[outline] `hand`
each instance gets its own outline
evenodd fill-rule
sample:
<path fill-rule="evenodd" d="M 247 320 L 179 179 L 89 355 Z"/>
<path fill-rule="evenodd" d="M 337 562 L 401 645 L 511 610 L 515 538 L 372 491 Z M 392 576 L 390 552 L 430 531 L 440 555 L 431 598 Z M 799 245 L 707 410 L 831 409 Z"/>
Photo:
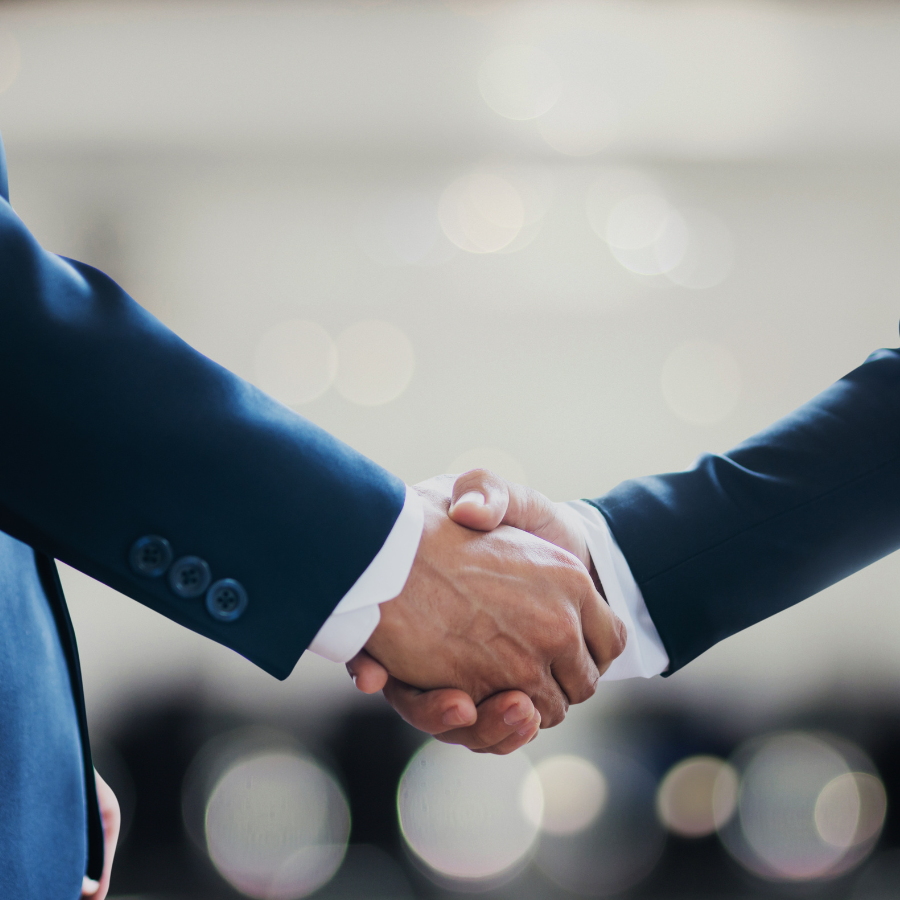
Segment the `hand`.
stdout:
<path fill-rule="evenodd" d="M 444 742 L 463 745 L 475 752 L 487 752 L 503 755 L 511 752 L 536 738 L 541 725 L 541 716 L 527 695 L 518 690 L 505 691 L 488 698 L 477 707 L 470 696 L 463 691 L 449 688 L 423 691 L 389 676 L 386 670 L 364 650 L 346 665 L 357 688 L 367 694 L 383 690 L 385 697 L 406 722 Z"/>
<path fill-rule="evenodd" d="M 433 690 L 424 692 L 391 678 L 379 663 L 363 652 L 347 665 L 358 688 L 369 694 L 383 689 L 387 699 L 408 723 L 444 741 L 461 744 L 479 752 L 508 753 L 535 738 L 539 722 L 526 718 L 518 723 L 512 709 L 520 709 L 523 716 L 527 711 L 527 697 L 516 690 L 496 695 L 477 707 L 469 696 L 458 690 Z M 450 515 L 456 522 L 478 530 L 488 530 L 503 524 L 529 531 L 569 551 L 588 567 L 598 591 L 603 592 L 575 513 L 567 505 L 553 502 L 538 492 L 524 486 L 508 482 L 486 470 L 474 470 L 458 477 L 452 489 Z"/>
<path fill-rule="evenodd" d="M 94 881 L 84 876 L 81 898 L 91 898 L 91 900 L 105 900 L 108 893 L 112 866 L 121 824 L 121 815 L 118 802 L 112 790 L 95 770 L 95 780 L 101 818 L 104 834 L 104 864 L 100 882 Z"/>
<path fill-rule="evenodd" d="M 444 717 L 455 707 L 460 728 L 470 723 L 474 704 L 505 690 L 518 689 L 531 698 L 545 728 L 562 721 L 569 704 L 592 697 L 599 676 L 625 647 L 624 627 L 598 594 L 584 565 L 570 553 L 516 528 L 500 524 L 505 512 L 495 515 L 503 497 L 509 507 L 511 497 L 501 479 L 483 482 L 493 489 L 486 524 L 495 530 L 480 534 L 449 519 L 452 476 L 444 476 L 416 486 L 425 503 L 425 526 L 419 551 L 403 593 L 381 606 L 382 620 L 366 647 L 368 654 L 398 681 L 426 689 L 454 687 L 470 696 L 464 704 L 458 692 L 440 694 L 451 702 L 442 710 L 439 731 L 448 730 Z M 372 689 L 365 671 L 365 657 L 354 661 L 359 689 Z M 507 714 L 515 703 L 508 698 L 488 704 L 489 715 Z M 415 709 L 429 709 L 429 725 L 435 725 L 432 699 L 421 694 Z M 495 728 L 481 729 L 480 743 L 498 734 Z M 387 690 L 402 705 L 396 683 Z M 503 723 L 506 733 L 513 727 Z"/>

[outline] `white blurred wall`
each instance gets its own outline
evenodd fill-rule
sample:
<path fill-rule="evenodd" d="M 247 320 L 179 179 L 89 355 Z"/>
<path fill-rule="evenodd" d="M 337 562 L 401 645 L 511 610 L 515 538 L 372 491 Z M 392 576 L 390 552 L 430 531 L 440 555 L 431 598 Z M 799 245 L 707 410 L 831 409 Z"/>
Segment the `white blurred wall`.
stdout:
<path fill-rule="evenodd" d="M 900 12 L 885 4 L 784 5 L 763 3 L 345 3 L 29 3 L 0 5 L 0 127 L 8 150 L 12 204 L 45 247 L 99 266 L 198 349 L 252 380 L 260 381 L 259 342 L 286 320 L 314 322 L 336 340 L 358 321 L 385 321 L 406 335 L 416 360 L 412 377 L 398 398 L 374 407 L 357 404 L 341 380 L 298 410 L 410 482 L 483 457 L 558 499 L 598 495 L 626 477 L 684 467 L 703 450 L 724 450 L 812 396 L 880 347 L 898 343 L 897 260 L 900 234 Z M 900 682 L 900 559 L 889 558 L 800 606 L 716 648 L 672 680 L 604 688 L 594 707 L 651 696 L 691 704 L 780 706 L 822 695 L 887 696 Z M 344 668 L 306 656 L 286 685 L 72 570 L 63 574 L 78 632 L 90 709 L 102 721 L 148 694 L 193 692 L 213 705 L 248 710 L 314 708 L 355 701 Z M 625 269 L 590 225 L 586 205 L 592 185 L 623 165 L 652 180 L 675 209 L 711 212 L 732 236 L 735 257 L 727 278 L 711 288 L 692 289 Z M 484 172 L 514 186 L 532 220 L 505 252 L 474 253 L 458 248 L 438 226 L 439 202 L 449 184 Z M 497 49 L 526 45 L 552 60 L 561 100 L 547 115 L 526 122 L 504 118 L 486 103 L 478 77 Z M 403 251 L 431 227 L 435 237 L 425 259 L 404 265 Z M 713 367 L 697 382 L 682 370 L 699 357 Z M 553 125 L 584 92 L 597 102 Z M 594 154 L 572 155 L 581 140 L 605 142 Z"/>

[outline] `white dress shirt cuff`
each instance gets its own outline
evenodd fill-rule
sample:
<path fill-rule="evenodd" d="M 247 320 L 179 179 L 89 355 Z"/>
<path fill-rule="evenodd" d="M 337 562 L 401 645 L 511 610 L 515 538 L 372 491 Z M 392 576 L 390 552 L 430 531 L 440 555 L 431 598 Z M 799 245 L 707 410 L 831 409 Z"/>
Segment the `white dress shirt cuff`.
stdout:
<path fill-rule="evenodd" d="M 665 671 L 669 664 L 669 659 L 631 570 L 603 515 L 591 504 L 578 500 L 567 504 L 577 515 L 609 606 L 624 623 L 627 629 L 626 648 L 601 677 L 601 681 L 612 681 L 635 677 L 651 677 Z"/>
<path fill-rule="evenodd" d="M 369 639 L 380 621 L 380 604 L 398 596 L 404 587 L 417 552 L 424 525 L 424 511 L 420 496 L 408 486 L 404 505 L 382 548 L 335 608 L 308 647 L 313 653 L 336 662 L 347 662 L 359 652 Z"/>

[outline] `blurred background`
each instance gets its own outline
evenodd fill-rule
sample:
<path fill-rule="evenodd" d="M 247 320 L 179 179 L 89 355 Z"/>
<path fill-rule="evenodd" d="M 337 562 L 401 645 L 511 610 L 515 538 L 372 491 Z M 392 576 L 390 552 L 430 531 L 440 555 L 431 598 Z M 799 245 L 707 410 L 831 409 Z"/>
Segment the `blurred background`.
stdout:
<path fill-rule="evenodd" d="M 686 467 L 700 451 L 722 451 L 802 403 L 883 346 L 897 345 L 900 215 L 900 7 L 890 2 L 442 2 L 58 2 L 0 3 L 0 127 L 8 151 L 12 205 L 46 248 L 100 267 L 181 336 L 408 481 L 484 464 L 559 499 L 598 496 L 627 477 Z M 98 769 L 118 791 L 126 823 L 111 893 L 118 898 L 325 898 L 332 900 L 447 898 L 480 891 L 488 898 L 804 896 L 872 900 L 900 896 L 900 560 L 893 556 L 712 650 L 672 678 L 610 684 L 523 752 L 498 760 L 424 741 L 375 698 L 357 695 L 343 667 L 306 654 L 285 684 L 71 569 L 62 573 L 78 635 Z"/>

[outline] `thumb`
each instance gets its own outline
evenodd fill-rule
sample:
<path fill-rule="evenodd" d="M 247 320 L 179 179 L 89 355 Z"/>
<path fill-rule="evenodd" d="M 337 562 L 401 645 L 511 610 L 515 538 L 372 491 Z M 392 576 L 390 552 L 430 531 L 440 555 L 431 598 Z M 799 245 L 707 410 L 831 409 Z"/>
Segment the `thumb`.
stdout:
<path fill-rule="evenodd" d="M 565 504 L 552 501 L 532 488 L 513 483 L 508 483 L 509 501 L 503 523 L 531 533 L 573 554 L 588 570 L 592 570 L 592 562 L 584 534 L 577 515 Z"/>
<path fill-rule="evenodd" d="M 510 485 L 501 477 L 486 469 L 475 469 L 458 476 L 454 484 L 449 511 L 450 518 L 458 524 L 475 530 L 490 531 L 500 525 L 506 515 L 509 503 Z"/>
<path fill-rule="evenodd" d="M 476 469 L 459 476 L 453 486 L 449 515 L 456 523 L 475 530 L 490 531 L 502 524 L 528 532 L 571 553 L 589 569 L 591 560 L 583 532 L 577 521 L 577 516 L 564 504 L 556 503 L 532 488 L 506 480 L 486 469 Z"/>
<path fill-rule="evenodd" d="M 371 694 L 376 693 L 384 688 L 389 676 L 387 670 L 374 658 L 363 649 L 347 663 L 346 667 L 358 690 L 364 693 Z"/>
<path fill-rule="evenodd" d="M 507 480 L 486 469 L 475 469 L 458 476 L 453 487 L 449 512 L 451 518 L 457 523 L 473 529 L 487 531 L 504 524 L 529 532 L 541 537 L 557 516 L 556 505 L 542 494 L 530 488 Z"/>

